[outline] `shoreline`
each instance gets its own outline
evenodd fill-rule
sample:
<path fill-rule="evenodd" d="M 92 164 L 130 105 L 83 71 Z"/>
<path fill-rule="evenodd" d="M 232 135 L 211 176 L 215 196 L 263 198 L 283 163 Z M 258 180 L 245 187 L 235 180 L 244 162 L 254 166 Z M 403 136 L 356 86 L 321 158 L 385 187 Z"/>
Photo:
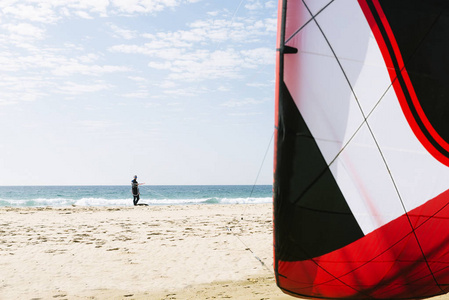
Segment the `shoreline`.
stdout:
<path fill-rule="evenodd" d="M 130 186 L 22 186 L 18 188 L 6 187 L 0 187 L 0 207 L 68 207 L 72 205 L 89 207 L 93 206 L 108 207 L 116 206 L 123 207 L 133 206 L 133 199 Z M 140 187 L 140 199 L 139 203 L 145 203 L 152 206 L 156 206 L 203 204 L 249 204 L 272 203 L 272 186 L 265 185 L 249 186 L 244 185 L 239 186 L 165 186 L 144 185 Z"/>

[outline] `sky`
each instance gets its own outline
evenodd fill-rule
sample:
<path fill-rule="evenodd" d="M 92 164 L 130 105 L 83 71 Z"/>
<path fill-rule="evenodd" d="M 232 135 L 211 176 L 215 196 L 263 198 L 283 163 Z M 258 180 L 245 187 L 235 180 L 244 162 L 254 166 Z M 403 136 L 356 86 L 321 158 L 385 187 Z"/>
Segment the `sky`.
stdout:
<path fill-rule="evenodd" d="M 0 5 L 0 158 L 0 185 L 127 185 L 135 174 L 141 182 L 154 185 L 272 184 L 273 162 L 274 100 L 277 0 L 71 0 L 23 1 L 1 0 Z"/>

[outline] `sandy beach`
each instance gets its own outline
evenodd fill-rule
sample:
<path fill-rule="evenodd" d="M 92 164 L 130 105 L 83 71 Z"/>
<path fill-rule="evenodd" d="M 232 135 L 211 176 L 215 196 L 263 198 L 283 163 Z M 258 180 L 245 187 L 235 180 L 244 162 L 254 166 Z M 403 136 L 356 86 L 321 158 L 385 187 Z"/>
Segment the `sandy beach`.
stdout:
<path fill-rule="evenodd" d="M 292 299 L 277 288 L 274 281 L 272 263 L 272 217 L 271 204 L 237 205 L 146 206 L 130 207 L 100 207 L 18 208 L 0 207 L 0 299 L 203 299 L 222 298 L 245 299 Z"/>
<path fill-rule="evenodd" d="M 272 263 L 272 204 L 241 205 L 150 206 L 120 207 L 0 208 L 0 299 L 197 299 L 295 299 L 282 293 L 275 285 Z M 433 299 L 449 299 L 446 295 Z"/>

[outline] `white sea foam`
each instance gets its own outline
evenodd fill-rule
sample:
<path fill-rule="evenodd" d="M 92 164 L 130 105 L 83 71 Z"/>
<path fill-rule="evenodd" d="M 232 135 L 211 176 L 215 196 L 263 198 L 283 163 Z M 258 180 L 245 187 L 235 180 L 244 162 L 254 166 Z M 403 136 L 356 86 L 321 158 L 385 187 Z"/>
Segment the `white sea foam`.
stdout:
<path fill-rule="evenodd" d="M 40 207 L 45 206 L 69 206 L 73 205 L 78 206 L 133 206 L 132 198 L 124 199 L 87 198 L 78 199 L 56 198 L 35 198 L 37 199 L 20 200 L 0 199 L 0 206 L 10 206 L 17 207 L 36 206 Z M 139 204 L 157 205 L 183 205 L 206 204 L 250 204 L 269 203 L 272 201 L 272 197 L 256 198 L 215 198 L 210 198 L 178 199 L 146 199 L 142 198 L 139 202 Z"/>
<path fill-rule="evenodd" d="M 73 205 L 80 206 L 127 206 L 132 205 L 132 199 L 114 199 L 94 198 L 83 198 L 79 200 L 76 200 L 75 204 Z"/>

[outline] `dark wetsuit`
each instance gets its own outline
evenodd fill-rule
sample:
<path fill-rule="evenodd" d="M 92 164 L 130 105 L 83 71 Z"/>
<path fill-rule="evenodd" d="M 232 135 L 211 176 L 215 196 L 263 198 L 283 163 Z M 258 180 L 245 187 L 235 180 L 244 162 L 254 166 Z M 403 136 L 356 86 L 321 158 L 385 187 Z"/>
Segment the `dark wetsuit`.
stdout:
<path fill-rule="evenodd" d="M 137 180 L 135 179 L 134 179 L 130 182 L 132 182 L 132 188 L 133 200 L 133 204 L 136 206 L 140 198 L 140 194 Z"/>

